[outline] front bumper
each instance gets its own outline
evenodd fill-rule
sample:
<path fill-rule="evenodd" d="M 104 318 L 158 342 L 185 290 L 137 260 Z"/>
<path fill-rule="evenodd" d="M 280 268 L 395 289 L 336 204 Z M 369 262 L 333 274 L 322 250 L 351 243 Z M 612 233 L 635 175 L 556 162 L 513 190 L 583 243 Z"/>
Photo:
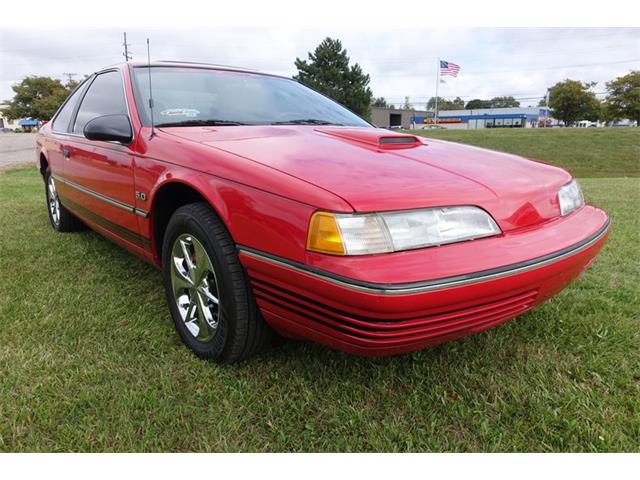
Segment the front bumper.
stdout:
<path fill-rule="evenodd" d="M 406 275 L 412 282 L 392 283 L 371 282 L 298 263 L 240 246 L 240 258 L 248 273 L 257 302 L 266 321 L 275 329 L 286 336 L 312 340 L 351 353 L 365 355 L 388 355 L 424 348 L 490 328 L 515 317 L 543 302 L 564 288 L 592 263 L 606 240 L 609 228 L 609 220 L 605 213 L 593 207 L 584 207 L 570 218 L 507 236 L 459 244 L 414 251 L 403 256 L 401 268 L 406 270 L 411 264 L 406 257 L 412 257 L 414 271 Z M 462 274 L 460 262 L 450 262 L 449 270 L 439 268 L 435 279 L 432 266 L 448 264 L 442 261 L 466 246 L 468 250 L 474 244 L 474 252 L 487 250 L 476 262 L 466 256 L 467 272 Z M 385 254 L 378 260 L 387 267 L 396 254 Z M 421 281 L 413 281 L 420 272 L 430 271 L 432 277 Z M 546 244 L 540 255 L 531 256 L 532 246 Z M 374 257 L 369 257 L 365 266 L 377 271 Z M 576 224 L 583 227 L 577 242 L 575 232 Z M 477 268 L 487 266 L 487 256 L 494 260 L 490 268 Z M 511 251 L 514 246 L 522 245 L 520 253 Z M 503 265 L 496 258 L 507 259 Z M 507 261 L 520 258 L 516 263 Z M 573 243 L 566 244 L 570 236 Z"/>

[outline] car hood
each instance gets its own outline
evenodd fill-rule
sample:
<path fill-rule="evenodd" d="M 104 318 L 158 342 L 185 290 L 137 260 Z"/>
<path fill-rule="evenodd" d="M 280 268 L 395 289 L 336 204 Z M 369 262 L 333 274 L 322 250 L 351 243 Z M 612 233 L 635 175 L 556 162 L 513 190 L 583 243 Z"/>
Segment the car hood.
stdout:
<path fill-rule="evenodd" d="M 331 192 L 345 200 L 358 212 L 388 211 L 452 205 L 476 205 L 490 212 L 503 230 L 525 227 L 559 216 L 557 193 L 559 188 L 571 180 L 571 176 L 564 170 L 517 156 L 438 140 L 426 139 L 375 128 L 259 126 L 253 127 L 187 128 L 170 128 L 167 132 L 262 164 Z"/>

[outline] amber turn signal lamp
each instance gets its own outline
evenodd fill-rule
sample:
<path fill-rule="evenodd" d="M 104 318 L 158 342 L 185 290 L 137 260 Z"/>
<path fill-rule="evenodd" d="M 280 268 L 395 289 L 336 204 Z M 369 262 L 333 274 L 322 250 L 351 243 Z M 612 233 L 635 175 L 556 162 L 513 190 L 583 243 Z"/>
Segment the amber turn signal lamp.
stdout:
<path fill-rule="evenodd" d="M 308 235 L 307 246 L 307 250 L 323 253 L 337 255 L 345 255 L 345 250 L 339 228 L 335 217 L 333 214 L 325 212 L 315 212 L 311 218 Z"/>

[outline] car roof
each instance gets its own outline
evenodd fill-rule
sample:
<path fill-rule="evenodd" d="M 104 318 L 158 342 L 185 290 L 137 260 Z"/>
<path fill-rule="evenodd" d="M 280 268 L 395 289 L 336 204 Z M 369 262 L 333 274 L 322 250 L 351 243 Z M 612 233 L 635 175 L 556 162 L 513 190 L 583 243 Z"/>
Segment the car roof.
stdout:
<path fill-rule="evenodd" d="M 199 62 L 198 62 L 163 60 L 161 61 L 143 62 L 132 62 L 115 64 L 105 67 L 95 73 L 115 68 L 135 68 L 151 66 L 152 67 L 168 67 L 191 68 L 200 68 L 205 69 L 229 71 L 276 77 L 290 79 L 289 77 L 263 72 L 253 69 L 238 66 L 234 66 Z"/>

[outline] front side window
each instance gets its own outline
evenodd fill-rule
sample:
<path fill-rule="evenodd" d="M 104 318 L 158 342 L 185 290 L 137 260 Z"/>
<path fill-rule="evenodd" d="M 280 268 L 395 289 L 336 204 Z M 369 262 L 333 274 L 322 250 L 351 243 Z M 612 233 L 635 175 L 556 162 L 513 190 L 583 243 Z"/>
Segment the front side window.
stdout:
<path fill-rule="evenodd" d="M 91 120 L 99 116 L 119 114 L 127 114 L 127 109 L 123 85 L 120 73 L 116 71 L 112 71 L 98 75 L 92 83 L 83 99 L 77 114 L 73 130 L 74 133 L 82 134 L 85 125 Z"/>
<path fill-rule="evenodd" d="M 72 93 L 70 98 L 68 99 L 52 122 L 52 130 L 58 132 L 68 132 L 69 125 L 73 112 L 87 85 L 90 81 L 86 81 Z"/>
<path fill-rule="evenodd" d="M 169 67 L 150 67 L 154 105 L 154 122 L 156 126 L 199 125 L 283 125 L 292 124 L 370 126 L 367 122 L 332 100 L 290 79 L 259 74 L 201 68 Z M 144 125 L 150 126 L 149 93 L 149 67 L 135 67 L 133 73 L 137 93 L 136 101 Z"/>

